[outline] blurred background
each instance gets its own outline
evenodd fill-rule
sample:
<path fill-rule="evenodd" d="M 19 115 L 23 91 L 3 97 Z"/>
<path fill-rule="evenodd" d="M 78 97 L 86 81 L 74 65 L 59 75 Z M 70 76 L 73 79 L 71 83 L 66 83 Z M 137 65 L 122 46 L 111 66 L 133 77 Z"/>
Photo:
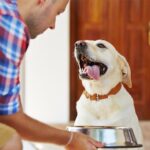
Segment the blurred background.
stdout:
<path fill-rule="evenodd" d="M 150 57 L 150 0 L 72 0 L 64 13 L 57 17 L 56 28 L 55 30 L 49 30 L 31 42 L 23 63 L 21 76 L 22 82 L 22 98 L 25 112 L 26 112 L 33 117 L 47 123 L 64 124 L 74 120 L 76 116 L 76 107 L 75 109 L 76 102 L 79 98 L 83 90 L 81 83 L 78 77 L 78 68 L 75 61 L 73 53 L 74 49 L 74 41 L 81 40 L 89 39 L 87 40 L 105 39 L 112 43 L 120 53 L 126 57 L 130 65 L 132 73 L 132 79 L 133 85 L 132 89 L 128 89 L 134 99 L 136 111 L 140 120 L 143 130 L 148 131 L 150 128 L 149 124 L 150 114 L 150 67 L 149 63 Z M 150 138 L 150 132 L 144 132 L 144 136 L 148 139 Z"/>

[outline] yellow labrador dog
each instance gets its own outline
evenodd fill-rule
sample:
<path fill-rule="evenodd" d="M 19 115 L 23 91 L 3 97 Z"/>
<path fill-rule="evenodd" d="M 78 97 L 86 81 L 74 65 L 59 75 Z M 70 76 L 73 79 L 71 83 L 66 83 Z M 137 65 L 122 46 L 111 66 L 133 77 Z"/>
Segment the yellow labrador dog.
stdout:
<path fill-rule="evenodd" d="M 124 86 L 124 84 L 131 88 L 132 86 L 131 77 L 131 73 L 129 65 L 125 58 L 115 49 L 113 45 L 108 42 L 104 40 L 90 41 L 92 40 L 87 40 L 83 41 L 77 41 L 75 44 L 75 52 L 74 50 L 76 60 L 79 66 L 79 76 L 85 89 L 83 93 L 77 103 L 77 117 L 75 121 L 75 126 L 122 126 L 129 127 L 133 128 L 136 137 L 139 144 L 142 144 L 142 135 L 137 116 L 135 110 L 133 100 L 131 96 L 127 91 Z"/>

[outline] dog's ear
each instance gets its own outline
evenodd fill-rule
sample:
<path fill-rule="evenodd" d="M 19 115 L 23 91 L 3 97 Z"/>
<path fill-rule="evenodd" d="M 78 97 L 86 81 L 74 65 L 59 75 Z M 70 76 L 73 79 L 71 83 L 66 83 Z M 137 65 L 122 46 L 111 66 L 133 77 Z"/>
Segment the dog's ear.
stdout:
<path fill-rule="evenodd" d="M 122 74 L 122 82 L 125 84 L 130 88 L 132 87 L 131 74 L 131 70 L 129 65 L 127 61 L 124 56 L 123 56 L 119 54 L 118 57 L 118 62 L 119 62 Z"/>

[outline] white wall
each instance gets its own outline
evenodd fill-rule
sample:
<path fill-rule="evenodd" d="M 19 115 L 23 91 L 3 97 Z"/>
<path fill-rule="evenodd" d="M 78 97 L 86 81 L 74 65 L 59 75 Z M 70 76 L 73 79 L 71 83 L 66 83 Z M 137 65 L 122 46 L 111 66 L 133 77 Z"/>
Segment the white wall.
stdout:
<path fill-rule="evenodd" d="M 28 114 L 35 118 L 47 123 L 66 123 L 69 119 L 69 5 L 64 13 L 57 17 L 56 28 L 55 30 L 48 30 L 42 35 L 31 41 L 25 59 L 25 100 L 24 104 L 25 110 Z"/>

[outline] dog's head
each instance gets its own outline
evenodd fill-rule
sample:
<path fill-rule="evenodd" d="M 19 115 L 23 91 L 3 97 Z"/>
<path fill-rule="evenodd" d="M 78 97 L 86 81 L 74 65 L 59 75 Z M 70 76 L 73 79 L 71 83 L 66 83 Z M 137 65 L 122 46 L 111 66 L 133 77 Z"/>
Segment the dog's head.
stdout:
<path fill-rule="evenodd" d="M 77 41 L 75 44 L 75 52 L 74 50 L 76 60 L 79 66 L 79 76 L 82 81 L 82 83 L 85 88 L 88 92 L 92 94 L 96 93 L 101 94 L 105 94 L 109 92 L 112 88 L 120 82 L 121 82 L 127 85 L 131 88 L 132 85 L 131 80 L 131 73 L 129 65 L 125 58 L 115 49 L 113 45 L 108 42 L 104 40 L 98 40 L 94 41 L 88 40 L 84 40 L 86 41 Z"/>

